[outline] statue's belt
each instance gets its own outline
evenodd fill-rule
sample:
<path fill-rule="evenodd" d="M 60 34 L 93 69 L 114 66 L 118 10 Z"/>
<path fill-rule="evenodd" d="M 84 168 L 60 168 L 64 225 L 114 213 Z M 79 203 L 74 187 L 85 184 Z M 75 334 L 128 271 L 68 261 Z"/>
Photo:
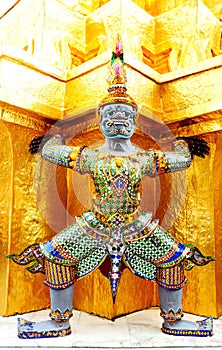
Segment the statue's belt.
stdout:
<path fill-rule="evenodd" d="M 148 213 L 141 211 L 141 214 L 136 213 L 136 220 L 133 221 L 133 223 L 121 227 L 121 229 L 125 242 L 135 241 L 151 235 L 151 233 L 155 230 L 158 225 L 159 220 L 152 220 L 152 213 Z M 89 236 L 101 241 L 105 242 L 109 241 L 111 232 L 116 229 L 119 230 L 120 227 L 111 227 L 103 224 L 96 215 L 95 212 L 87 212 L 81 217 L 76 217 L 76 222 L 83 231 Z M 95 223 L 99 223 L 96 226 Z"/>
<path fill-rule="evenodd" d="M 111 215 L 106 215 L 108 214 L 101 213 L 95 210 L 93 210 L 94 215 L 98 218 L 97 219 L 107 226 L 115 228 L 116 227 L 121 227 L 125 225 L 126 223 L 128 224 L 132 223 L 137 219 L 138 219 L 141 214 L 142 211 L 140 207 L 138 207 L 133 213 L 127 214 L 121 214 L 121 212 L 117 212 Z"/>

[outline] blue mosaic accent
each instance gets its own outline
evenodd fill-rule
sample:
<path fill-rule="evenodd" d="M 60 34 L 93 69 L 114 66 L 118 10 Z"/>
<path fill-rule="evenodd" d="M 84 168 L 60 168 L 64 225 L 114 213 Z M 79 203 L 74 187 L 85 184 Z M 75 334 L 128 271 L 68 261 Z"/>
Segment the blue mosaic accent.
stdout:
<path fill-rule="evenodd" d="M 165 263 L 167 263 L 177 260 L 184 252 L 185 246 L 183 244 L 179 243 L 178 244 L 177 250 L 176 252 L 172 257 L 165 261 Z"/>
<path fill-rule="evenodd" d="M 64 256 L 60 254 L 56 248 L 54 246 L 52 240 L 50 240 L 48 241 L 42 245 L 41 246 L 42 251 L 45 252 L 47 251 L 47 255 L 51 256 L 57 259 L 64 259 Z"/>

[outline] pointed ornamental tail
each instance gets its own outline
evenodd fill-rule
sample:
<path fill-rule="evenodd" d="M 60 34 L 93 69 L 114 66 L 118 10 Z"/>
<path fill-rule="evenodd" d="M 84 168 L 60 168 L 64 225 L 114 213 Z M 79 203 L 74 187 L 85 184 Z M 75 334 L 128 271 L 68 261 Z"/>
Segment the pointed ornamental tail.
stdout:
<path fill-rule="evenodd" d="M 121 275 L 121 273 L 119 272 L 110 272 L 109 274 L 109 278 L 111 286 L 112 296 L 113 300 L 113 304 L 115 304 L 115 302 L 117 291 L 118 286 L 120 281 Z"/>

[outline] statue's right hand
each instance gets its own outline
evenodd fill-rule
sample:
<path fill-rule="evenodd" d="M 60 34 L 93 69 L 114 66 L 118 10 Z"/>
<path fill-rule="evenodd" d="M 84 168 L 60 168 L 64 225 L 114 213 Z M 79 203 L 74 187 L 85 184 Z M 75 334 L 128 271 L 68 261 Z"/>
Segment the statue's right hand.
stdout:
<path fill-rule="evenodd" d="M 46 135 L 44 136 L 39 136 L 34 138 L 31 142 L 29 146 L 29 151 L 32 155 L 33 154 L 41 153 L 42 149 L 45 144 L 52 136 L 50 135 Z"/>

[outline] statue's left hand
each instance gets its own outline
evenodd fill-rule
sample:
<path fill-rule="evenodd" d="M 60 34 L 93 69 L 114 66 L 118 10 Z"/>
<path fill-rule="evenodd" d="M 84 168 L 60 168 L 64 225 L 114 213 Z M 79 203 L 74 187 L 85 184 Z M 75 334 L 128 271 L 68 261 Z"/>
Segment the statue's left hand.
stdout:
<path fill-rule="evenodd" d="M 32 155 L 33 154 L 41 153 L 41 151 L 46 142 L 53 136 L 47 135 L 43 136 L 39 136 L 34 138 L 31 142 L 29 146 L 29 151 Z"/>
<path fill-rule="evenodd" d="M 210 150 L 210 148 L 205 140 L 197 138 L 198 137 L 182 137 L 179 139 L 182 139 L 186 141 L 188 145 L 188 147 L 192 157 L 193 157 L 194 155 L 202 158 L 206 158 L 204 157 L 209 154 Z"/>

